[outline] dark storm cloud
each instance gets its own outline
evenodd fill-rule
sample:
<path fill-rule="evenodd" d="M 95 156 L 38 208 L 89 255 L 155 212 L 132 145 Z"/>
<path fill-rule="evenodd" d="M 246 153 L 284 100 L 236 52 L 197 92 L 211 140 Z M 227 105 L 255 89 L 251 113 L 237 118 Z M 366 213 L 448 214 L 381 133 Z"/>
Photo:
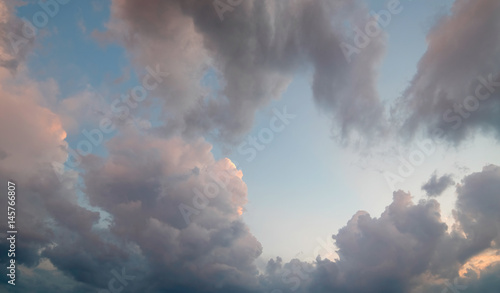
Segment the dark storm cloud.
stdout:
<path fill-rule="evenodd" d="M 427 194 L 427 196 L 438 196 L 442 194 L 448 187 L 453 185 L 455 183 L 452 178 L 452 175 L 448 174 L 446 174 L 438 178 L 436 173 L 434 173 L 430 179 L 423 185 L 422 186 L 422 190 L 424 190 Z"/>
<path fill-rule="evenodd" d="M 168 121 L 166 133 L 181 131 L 185 134 L 202 134 L 217 130 L 218 136 L 226 142 L 234 142 L 252 127 L 255 112 L 269 104 L 271 100 L 279 98 L 299 70 L 313 69 L 312 89 L 314 98 L 318 105 L 327 115 L 332 117 L 335 134 L 346 142 L 352 136 L 358 139 L 363 136 L 375 139 L 384 134 L 383 109 L 375 90 L 375 68 L 383 52 L 383 33 L 371 39 L 369 45 L 349 63 L 343 53 L 340 44 L 352 34 L 345 24 L 363 28 L 369 19 L 369 12 L 360 1 L 242 1 L 240 5 L 224 15 L 224 21 L 219 20 L 213 1 L 156 1 L 112 1 L 112 17 L 106 32 L 93 34 L 102 39 L 109 37 L 122 40 L 130 53 L 134 62 L 142 67 L 159 63 L 171 73 L 157 94 L 165 99 L 164 119 Z M 200 84 L 209 67 L 218 77 L 219 87 L 214 94 Z"/>
<path fill-rule="evenodd" d="M 394 118 L 401 123 L 401 133 L 405 136 L 410 137 L 420 130 L 439 136 L 440 129 L 444 131 L 444 137 L 453 144 L 457 144 L 469 137 L 481 132 L 491 133 L 500 140 L 500 117 L 498 113 L 500 90 L 500 37 L 498 33 L 500 8 L 500 2 L 493 0 L 470 1 L 466 0 L 456 0 L 449 15 L 444 17 L 427 35 L 428 47 L 418 65 L 418 70 L 399 102 L 393 108 Z"/>

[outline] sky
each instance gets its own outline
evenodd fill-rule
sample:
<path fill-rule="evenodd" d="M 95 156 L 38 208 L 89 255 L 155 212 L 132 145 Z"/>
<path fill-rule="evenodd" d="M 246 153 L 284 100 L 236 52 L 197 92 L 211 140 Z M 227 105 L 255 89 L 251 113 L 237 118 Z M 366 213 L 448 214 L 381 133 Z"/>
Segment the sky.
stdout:
<path fill-rule="evenodd" d="M 496 292 L 500 286 L 500 114 L 500 2 L 493 0 L 400 1 L 334 0 L 138 0 L 82 1 L 68 0 L 26 1 L 0 0 L 0 179 L 6 195 L 0 203 L 0 261 L 5 271 L 0 278 L 0 292 L 214 292 L 218 293 L 429 292 Z"/>

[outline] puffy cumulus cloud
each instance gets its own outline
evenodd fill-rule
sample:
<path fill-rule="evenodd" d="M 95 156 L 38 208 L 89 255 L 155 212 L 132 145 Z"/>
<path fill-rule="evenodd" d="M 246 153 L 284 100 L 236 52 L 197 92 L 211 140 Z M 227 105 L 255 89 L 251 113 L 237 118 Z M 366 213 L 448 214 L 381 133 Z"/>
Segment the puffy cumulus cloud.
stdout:
<path fill-rule="evenodd" d="M 312 292 L 410 292 L 440 292 L 450 286 L 457 288 L 468 288 L 463 292 L 474 292 L 478 288 L 493 290 L 498 280 L 492 277 L 498 270 L 499 253 L 498 240 L 500 221 L 496 212 L 500 199 L 498 185 L 500 181 L 500 168 L 496 166 L 487 166 L 482 171 L 465 177 L 457 190 L 458 195 L 455 212 L 456 224 L 450 228 L 442 221 L 438 202 L 433 199 L 421 201 L 417 204 L 412 203 L 410 194 L 401 191 L 395 192 L 393 201 L 379 218 L 372 218 L 365 212 L 358 212 L 334 237 L 338 250 L 339 260 L 335 262 L 325 260 L 317 262 L 317 270 L 311 283 Z"/>
<path fill-rule="evenodd" d="M 247 201 L 247 188 L 242 179 L 242 174 L 229 159 L 215 160 L 211 153 L 211 145 L 202 140 L 188 143 L 177 137 L 167 140 L 127 132 L 110 140 L 107 146 L 109 157 L 101 158 L 90 155 L 82 161 L 84 188 L 81 192 L 90 204 L 85 207 L 79 202 L 76 178 L 68 171 L 58 175 L 53 169 L 52 162 L 63 163 L 66 159 L 64 136 L 57 116 L 49 110 L 18 96 L 16 101 L 24 101 L 23 108 L 25 115 L 2 113 L 2 125 L 10 124 L 16 127 L 16 135 L 7 143 L 1 144 L 7 155 L 0 166 L 0 180 L 15 179 L 21 193 L 17 202 L 19 209 L 17 226 L 23 237 L 18 249 L 24 252 L 17 257 L 19 288 L 28 292 L 48 292 L 53 289 L 62 292 L 88 292 L 107 288 L 113 276 L 110 272 L 124 268 L 128 275 L 138 276 L 133 288 L 145 292 L 168 290 L 175 292 L 250 292 L 258 289 L 257 270 L 253 262 L 261 253 L 262 247 L 242 221 L 240 211 Z M 190 215 L 187 224 L 179 207 L 182 203 L 197 212 Z M 31 130 L 40 133 L 40 145 L 29 144 Z M 7 99 L 8 95 L 2 95 L 2 103 L 14 107 L 15 103 Z M 2 236 L 0 247 L 8 251 L 8 244 Z M 1 128 L 2 135 L 14 132 Z M 0 260 L 6 265 L 7 258 L 3 255 Z M 7 286 L 4 274 L 1 286 Z M 16 156 L 25 157 L 25 162 Z M 20 146 L 13 149 L 10 144 Z M 4 231 L 8 228 L 1 224 Z"/>
<path fill-rule="evenodd" d="M 463 292 L 492 292 L 497 289 L 499 284 L 498 275 L 500 271 L 500 251 L 499 247 L 500 239 L 500 219 L 495 209 L 499 209 L 500 201 L 499 187 L 500 181 L 500 167 L 495 165 L 484 166 L 483 171 L 474 173 L 465 177 L 457 188 L 458 197 L 454 214 L 456 221 L 450 242 L 443 249 L 441 255 L 446 255 L 448 259 L 454 258 L 460 265 L 458 273 L 462 277 L 462 281 L 467 287 Z"/>
<path fill-rule="evenodd" d="M 225 142 L 235 142 L 243 133 L 251 128 L 256 111 L 280 96 L 300 69 L 313 68 L 312 89 L 317 105 L 334 120 L 334 130 L 345 142 L 361 135 L 376 138 L 385 133 L 383 110 L 375 90 L 375 68 L 383 52 L 383 33 L 371 39 L 367 48 L 361 52 L 349 63 L 343 53 L 341 47 L 342 42 L 353 37 L 352 29 L 346 29 L 346 24 L 363 29 L 370 18 L 368 11 L 361 1 L 325 1 L 321 0 L 293 1 L 241 1 L 238 6 L 225 13 L 223 22 L 219 17 L 213 1 L 178 0 L 156 1 L 112 1 L 112 17 L 105 32 L 93 32 L 96 37 L 105 40 L 114 39 L 123 42 L 130 53 L 132 60 L 141 68 L 158 64 L 170 73 L 157 92 L 164 100 L 164 119 L 168 122 L 164 131 L 187 134 L 214 133 Z M 203 84 L 207 77 L 217 75 L 218 85 L 211 89 Z"/>
<path fill-rule="evenodd" d="M 0 180 L 4 185 L 9 180 L 14 180 L 18 191 L 16 199 L 16 230 L 22 231 L 22 241 L 17 242 L 16 258 L 19 276 L 28 281 L 20 285 L 21 290 L 28 292 L 38 292 L 44 288 L 60 289 L 59 284 L 51 284 L 36 276 L 29 275 L 30 269 L 44 274 L 50 274 L 45 268 L 38 267 L 47 257 L 46 253 L 55 246 L 70 246 L 76 242 L 82 242 L 87 249 L 100 245 L 98 240 L 89 237 L 92 226 L 99 218 L 98 214 L 82 207 L 78 203 L 76 180 L 72 172 L 55 173 L 54 166 L 61 166 L 67 159 L 66 133 L 62 126 L 60 117 L 48 108 L 58 90 L 53 82 L 37 82 L 28 78 L 24 65 L 18 64 L 16 76 L 12 76 L 9 68 L 0 67 L 0 134 L 2 138 L 0 142 L 1 157 L 0 162 Z M 6 237 L 1 236 L 0 248 L 8 252 L 9 246 Z M 1 254 L 0 261 L 4 267 L 9 260 L 6 254 Z M 28 280 L 39 280 L 39 288 L 33 288 Z M 7 222 L 3 221 L 0 225 L 1 231 L 7 231 Z M 1 274 L 2 287 L 7 283 L 7 275 Z M 0 215 L 7 219 L 7 209 L 2 208 Z M 69 284 L 76 284 L 75 280 L 68 280 Z"/>
<path fill-rule="evenodd" d="M 339 260 L 335 263 L 325 260 L 319 264 L 318 282 L 313 282 L 314 292 L 409 292 L 413 286 L 413 282 L 417 281 L 430 267 L 441 239 L 446 236 L 447 226 L 441 221 L 439 205 L 435 200 L 423 201 L 415 205 L 411 200 L 412 195 L 399 191 L 394 193 L 394 199 L 392 203 L 379 218 L 371 218 L 367 212 L 358 212 L 334 237 L 338 248 Z M 335 274 L 328 276 L 326 272 L 332 272 Z"/>
<path fill-rule="evenodd" d="M 497 211 L 500 206 L 500 196 L 499 192 L 500 182 L 500 167 L 491 164 L 490 166 L 484 167 L 482 172 L 475 173 L 464 178 L 458 189 L 458 198 L 456 216 L 467 239 L 466 245 L 461 248 L 460 253 L 461 259 L 467 259 L 479 251 L 483 250 L 490 247 L 499 248 L 500 242 L 500 216 Z"/>
<path fill-rule="evenodd" d="M 287 263 L 283 263 L 283 261 L 280 257 L 276 257 L 276 259 L 272 259 L 268 261 L 265 271 L 260 277 L 261 288 L 262 286 L 261 292 L 281 293 L 284 292 L 293 292 L 302 293 L 309 292 L 309 288 L 313 280 L 312 275 L 316 270 L 316 264 L 314 263 L 302 261 L 294 259 Z M 322 262 L 318 257 L 317 261 Z"/>
<path fill-rule="evenodd" d="M 253 262 L 261 253 L 262 247 L 242 221 L 239 210 L 246 202 L 247 189 L 240 172 L 227 158 L 216 162 L 211 153 L 211 145 L 201 139 L 188 144 L 180 138 L 162 139 L 130 132 L 111 139 L 107 145 L 109 158 L 87 157 L 82 164 L 86 171 L 84 176 L 85 188 L 90 204 L 100 208 L 109 214 L 110 221 L 108 229 L 112 238 L 123 246 L 133 246 L 134 250 L 127 253 L 147 266 L 137 274 L 142 276 L 141 290 L 168 290 L 174 292 L 212 292 L 217 289 L 221 292 L 243 292 L 257 286 L 257 269 Z M 77 278 L 81 273 L 70 265 L 63 269 Z M 97 275 L 108 272 L 97 269 L 92 273 Z M 190 211 L 187 222 L 183 211 Z"/>
<path fill-rule="evenodd" d="M 443 17 L 427 35 L 428 47 L 418 65 L 418 71 L 398 103 L 393 108 L 394 118 L 401 123 L 401 133 L 410 137 L 420 130 L 424 130 L 435 136 L 442 136 L 453 144 L 458 144 L 468 137 L 481 131 L 493 133 L 497 139 L 500 138 L 500 123 L 498 114 L 500 90 L 500 38 L 498 31 L 500 20 L 497 16 L 500 12 L 500 2 L 493 0 L 483 0 L 477 1 L 459 0 L 454 3 L 450 15 Z"/>
<path fill-rule="evenodd" d="M 16 198 L 16 229 L 19 233 L 16 249 L 17 278 L 16 287 L 19 292 L 48 292 L 54 290 L 61 292 L 83 292 L 91 287 L 63 275 L 53 264 L 57 259 L 51 257 L 53 251 L 57 251 L 64 247 L 73 247 L 72 257 L 92 252 L 94 247 L 100 248 L 97 259 L 101 264 L 109 257 L 120 253 L 93 235 L 92 228 L 99 219 L 99 214 L 79 205 L 76 173 L 71 171 L 59 169 L 68 158 L 66 136 L 61 117 L 52 110 L 57 101 L 58 88 L 53 80 L 37 81 L 30 78 L 28 70 L 23 62 L 23 55 L 29 52 L 30 47 L 28 43 L 18 43 L 24 46 L 15 54 L 8 53 L 12 48 L 11 35 L 22 33 L 22 22 L 14 16 L 14 1 L 0 1 L 0 85 L 0 151 L 0 180 L 4 185 L 9 180 L 14 180 L 18 192 Z M 1 274 L 1 291 L 12 290 L 7 283 L 7 274 Z M 4 251 L 10 250 L 6 235 L 2 234 L 0 241 L 0 248 Z M 6 253 L 0 255 L 0 263 L 6 267 L 9 260 Z M 8 230 L 6 221 L 1 221 L 0 228 L 3 232 Z M 7 218 L 7 209 L 2 207 L 0 214 L 1 218 Z M 86 272 L 81 270 L 83 280 Z"/>
<path fill-rule="evenodd" d="M 427 196 L 438 196 L 442 194 L 448 187 L 453 185 L 455 183 L 450 174 L 446 174 L 438 178 L 436 173 L 434 173 L 428 181 L 423 185 L 422 186 L 422 190 L 426 191 Z"/>
<path fill-rule="evenodd" d="M 454 213 L 456 222 L 452 227 L 448 227 L 441 218 L 439 203 L 434 199 L 424 200 L 414 203 L 409 193 L 398 191 L 393 194 L 393 201 L 385 210 L 379 218 L 373 218 L 367 212 L 361 211 L 355 214 L 337 234 L 333 235 L 339 259 L 335 261 L 317 258 L 314 264 L 295 260 L 285 264 L 278 258 L 269 261 L 265 273 L 261 277 L 261 282 L 268 292 L 442 292 L 446 290 L 462 292 L 476 292 L 480 289 L 486 292 L 497 290 L 500 255 L 498 240 L 500 221 L 498 217 L 500 166 L 487 166 L 481 171 L 465 177 L 457 190 L 458 197 Z"/>

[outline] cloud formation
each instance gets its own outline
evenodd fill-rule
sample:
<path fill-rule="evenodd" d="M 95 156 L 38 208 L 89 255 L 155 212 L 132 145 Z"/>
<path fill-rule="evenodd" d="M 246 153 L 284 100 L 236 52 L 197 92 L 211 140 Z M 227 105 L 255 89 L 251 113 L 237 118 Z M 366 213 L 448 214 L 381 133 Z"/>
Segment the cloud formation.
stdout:
<path fill-rule="evenodd" d="M 94 32 L 95 36 L 103 40 L 113 39 L 121 41 L 130 53 L 132 61 L 142 68 L 147 65 L 159 63 L 172 74 L 157 93 L 164 101 L 163 118 L 167 123 L 165 131 L 190 135 L 213 133 L 223 141 L 231 143 L 239 140 L 244 133 L 251 129 L 256 111 L 269 104 L 271 100 L 278 99 L 300 69 L 312 68 L 312 93 L 317 104 L 327 115 L 332 117 L 335 134 L 345 142 L 352 138 L 366 137 L 375 139 L 385 133 L 383 109 L 375 90 L 375 69 L 384 50 L 382 33 L 371 39 L 367 48 L 348 64 L 340 46 L 343 40 L 352 37 L 352 27 L 364 27 L 369 18 L 369 12 L 361 1 L 245 1 L 224 15 L 224 21 L 220 20 L 212 1 L 166 1 L 154 0 L 146 4 L 142 1 L 112 1 L 112 17 L 105 32 Z M 216 75 L 216 85 L 204 86 L 202 81 L 210 75 Z M 343 27 L 347 24 L 351 25 L 350 29 Z"/>
<path fill-rule="evenodd" d="M 215 161 L 211 153 L 211 146 L 202 140 L 189 144 L 178 138 L 167 140 L 132 134 L 111 139 L 108 145 L 109 158 L 105 160 L 91 157 L 85 164 L 88 171 L 84 177 L 87 194 L 90 204 L 100 207 L 111 216 L 109 232 L 123 243 L 132 243 L 140 253 L 137 256 L 147 263 L 150 272 L 141 272 L 154 284 L 156 289 L 169 290 L 196 290 L 196 292 L 207 292 L 216 288 L 241 288 L 252 287 L 257 270 L 253 262 L 261 253 L 262 247 L 241 220 L 239 210 L 246 202 L 246 187 L 239 173 L 228 159 Z M 225 181 L 225 187 L 209 197 L 198 197 L 196 190 L 205 190 L 214 177 Z M 199 210 L 189 216 L 190 221 L 187 226 L 179 207 L 181 204 Z M 199 281 L 191 283 L 192 278 Z"/>
<path fill-rule="evenodd" d="M 97 243 L 89 234 L 93 224 L 98 220 L 98 214 L 82 207 L 78 203 L 75 172 L 69 172 L 59 175 L 53 167 L 62 165 L 67 160 L 67 150 L 66 133 L 62 127 L 61 118 L 47 107 L 52 97 L 57 91 L 52 82 L 36 82 L 27 77 L 22 65 L 19 65 L 15 78 L 7 68 L 0 68 L 0 134 L 5 138 L 0 141 L 0 149 L 3 155 L 0 161 L 0 181 L 5 182 L 12 179 L 23 193 L 16 199 L 16 228 L 22 232 L 22 241 L 18 242 L 16 261 L 23 265 L 18 272 L 18 278 L 29 277 L 30 268 L 39 267 L 47 250 L 55 246 L 70 247 L 74 242 L 69 239 L 81 239 L 87 245 L 81 246 L 90 250 Z M 40 287 L 36 289 L 21 281 L 18 288 L 27 292 L 45 292 L 50 287 L 63 291 L 60 283 L 56 282 L 52 285 L 47 283 L 40 283 Z M 0 242 L 1 250 L 7 251 L 9 246 L 4 236 Z M 0 261 L 3 266 L 8 261 L 7 254 L 1 254 Z M 0 228 L 7 232 L 7 221 L 2 221 Z M 7 219 L 7 208 L 0 211 L 2 218 Z M 1 275 L 2 284 L 6 284 L 6 274 Z M 50 274 L 46 269 L 40 269 L 40 274 Z M 79 285 L 70 279 L 68 284 Z"/>
<path fill-rule="evenodd" d="M 456 187 L 457 199 L 452 227 L 444 223 L 438 201 L 432 198 L 414 203 L 411 194 L 401 191 L 394 192 L 392 202 L 378 218 L 360 210 L 333 236 L 339 260 L 318 259 L 312 262 L 293 260 L 286 263 L 279 257 L 269 260 L 264 271 L 259 271 L 255 262 L 264 250 L 242 219 L 241 212 L 247 202 L 247 188 L 242 174 L 228 158 L 216 160 L 212 153 L 212 145 L 198 135 L 218 130 L 222 139 L 231 142 L 251 127 L 255 112 L 282 93 L 298 68 L 311 65 L 314 71 L 312 86 L 315 100 L 332 117 L 341 137 L 384 133 L 382 109 L 374 90 L 374 68 L 382 51 L 382 39 L 375 38 L 367 51 L 347 65 L 339 45 L 345 34 L 334 29 L 347 21 L 356 25 L 366 20 L 366 10 L 359 2 L 295 1 L 279 2 L 245 1 L 221 22 L 210 1 L 113 1 L 108 34 L 124 42 L 138 66 L 161 63 L 180 70 L 171 73 L 172 77 L 156 94 L 164 99 L 168 138 L 125 128 L 105 144 L 106 156 L 89 155 L 83 158 L 79 170 L 56 169 L 68 159 L 67 129 L 78 128 L 79 118 L 70 117 L 86 104 L 86 95 L 57 103 L 58 86 L 50 80 L 44 82 L 31 80 L 20 58 L 4 54 L 7 43 L 0 43 L 0 137 L 0 162 L 0 182 L 15 178 L 20 187 L 18 225 L 23 237 L 19 245 L 19 290 L 26 292 L 93 292 L 109 288 L 113 269 L 134 276 L 126 290 L 141 292 L 252 292 L 256 293 L 299 292 L 441 292 L 448 284 L 465 286 L 464 292 L 486 291 L 498 287 L 500 231 L 500 167 L 491 165 L 465 177 Z M 433 117 L 448 106 L 440 97 L 460 92 L 478 71 L 485 75 L 496 64 L 483 58 L 496 56 L 495 46 L 485 48 L 473 43 L 472 49 L 483 49 L 483 57 L 473 56 L 474 67 L 461 59 L 460 51 L 444 54 L 452 40 L 461 46 L 483 28 L 485 19 L 494 24 L 498 5 L 492 1 L 458 1 L 452 13 L 431 32 L 429 50 L 422 60 L 418 73 L 404 97 L 405 109 L 412 113 L 402 127 L 410 133 L 421 126 L 421 118 Z M 215 99 L 200 83 L 209 67 L 219 75 L 222 84 Z M 461 129 L 479 126 L 497 127 L 491 108 L 480 108 L 481 114 Z M 10 16 L 14 7 L 0 1 L 1 37 L 18 21 Z M 449 185 L 449 176 L 434 177 L 423 188 L 431 195 L 436 195 Z M 423 99 L 430 99 L 439 106 L 430 110 Z M 471 26 L 461 25 L 471 17 L 479 18 Z M 6 289 L 6 276 L 0 275 L 0 288 Z M 8 243 L 1 237 L 0 250 L 7 251 Z M 457 142 L 464 137 L 457 134 L 448 138 Z M 6 265 L 6 254 L 0 254 L 0 264 Z M 6 222 L 1 221 L 0 230 L 7 231 Z M 440 70 L 449 70 L 453 75 L 442 75 Z M 492 98 L 485 105 L 497 106 Z M 0 217 L 7 218 L 3 208 Z M 496 45 L 493 35 L 489 41 Z"/>
<path fill-rule="evenodd" d="M 465 177 L 457 188 L 456 223 L 450 228 L 441 219 L 439 203 L 434 199 L 413 203 L 410 193 L 395 191 L 393 201 L 378 219 L 363 211 L 357 213 L 333 236 L 339 257 L 336 261 L 318 258 L 313 263 L 294 260 L 285 264 L 279 257 L 269 261 L 265 272 L 258 273 L 255 263 L 263 248 L 241 220 L 238 208 L 246 203 L 246 186 L 232 164 L 226 159 L 215 161 L 210 152 L 210 145 L 202 140 L 195 143 L 187 143 L 178 137 L 167 140 L 136 133 L 129 133 L 112 139 L 108 144 L 109 158 L 87 157 L 83 161 L 85 187 L 83 191 L 88 198 L 90 205 L 99 208 L 98 213 L 68 202 L 67 195 L 75 192 L 68 189 L 61 190 L 65 196 L 53 198 L 37 185 L 37 192 L 26 193 L 26 207 L 42 200 L 44 213 L 39 210 L 34 213 L 35 217 L 52 218 L 54 224 L 39 226 L 35 234 L 39 237 L 25 239 L 26 245 L 35 247 L 32 260 L 22 259 L 22 264 L 36 270 L 35 278 L 47 273 L 47 269 L 40 269 L 40 263 L 50 261 L 54 273 L 59 272 L 69 277 L 75 290 L 106 288 L 111 270 L 123 267 L 133 276 L 139 276 L 130 284 L 130 289 L 151 292 L 166 290 L 174 292 L 269 292 L 276 290 L 299 292 L 438 292 L 455 279 L 468 288 L 486 288 L 496 281 L 490 277 L 499 270 L 498 246 L 500 233 L 500 219 L 497 214 L 499 199 L 500 167 L 491 165 L 478 172 Z M 197 203 L 204 206 L 199 214 L 193 215 L 187 227 L 178 207 L 181 202 L 191 206 L 195 188 L 202 190 L 217 174 L 227 178 L 227 171 L 234 175 L 227 179 L 227 187 L 214 197 Z M 57 192 L 57 181 L 49 181 L 47 192 Z"/>
<path fill-rule="evenodd" d="M 286 264 L 279 258 L 270 260 L 261 282 L 269 290 L 273 288 L 282 292 L 428 292 L 441 292 L 455 288 L 459 292 L 476 292 L 480 288 L 491 291 L 499 281 L 494 275 L 500 273 L 500 251 L 498 246 L 500 221 L 494 212 L 500 203 L 498 184 L 500 177 L 500 167 L 491 165 L 481 171 L 465 177 L 457 189 L 458 195 L 455 212 L 455 224 L 450 227 L 442 221 L 439 203 L 434 199 L 424 200 L 414 203 L 410 194 L 402 191 L 393 192 L 393 201 L 385 210 L 379 218 L 374 218 L 364 211 L 359 211 L 333 236 L 339 257 L 336 261 L 318 258 L 313 264 L 294 260 Z"/>
<path fill-rule="evenodd" d="M 490 291 L 499 280 L 490 276 L 500 271 L 499 246 L 500 219 L 495 211 L 500 203 L 499 189 L 500 167 L 491 165 L 483 168 L 483 170 L 465 177 L 457 190 L 458 195 L 455 213 L 455 225 L 449 228 L 441 219 L 439 203 L 433 199 L 413 203 L 410 194 L 400 191 L 395 192 L 393 201 L 379 218 L 373 218 L 366 212 L 360 211 L 333 237 L 338 250 L 339 260 L 334 262 L 327 260 L 317 260 L 316 267 L 303 292 L 442 292 L 450 283 L 468 288 L 459 292 L 476 292 L 477 288 L 486 288 Z"/>

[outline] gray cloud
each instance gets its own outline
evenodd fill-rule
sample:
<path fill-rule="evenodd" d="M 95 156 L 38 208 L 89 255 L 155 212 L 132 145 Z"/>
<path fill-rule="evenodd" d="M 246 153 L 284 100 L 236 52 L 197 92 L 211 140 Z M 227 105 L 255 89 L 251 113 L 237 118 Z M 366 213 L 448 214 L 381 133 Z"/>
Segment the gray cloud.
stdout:
<path fill-rule="evenodd" d="M 257 270 L 253 262 L 260 255 L 262 248 L 260 244 L 241 220 L 238 210 L 246 203 L 246 186 L 229 160 L 214 161 L 210 151 L 211 146 L 202 140 L 189 144 L 178 138 L 167 140 L 130 133 L 112 139 L 107 145 L 110 156 L 106 159 L 90 157 L 83 164 L 88 171 L 84 177 L 87 194 L 90 204 L 100 207 L 109 214 L 112 220 L 108 229 L 113 238 L 121 244 L 131 243 L 139 253 L 128 252 L 145 263 L 148 269 L 138 272 L 146 279 L 141 285 L 144 290 L 151 286 L 153 290 L 180 290 L 202 292 L 208 292 L 215 289 L 243 291 L 257 286 Z M 205 186 L 213 181 L 211 175 L 225 178 L 226 186 L 213 198 L 207 199 L 206 207 L 200 208 L 192 202 L 196 195 L 194 189 L 204 190 Z M 200 209 L 198 214 L 190 215 L 190 221 L 187 227 L 179 208 L 180 203 Z M 79 272 L 72 270 L 67 270 L 77 276 Z"/>
<path fill-rule="evenodd" d="M 444 16 L 428 34 L 428 48 L 418 64 L 418 71 L 399 101 L 393 108 L 393 118 L 402 125 L 400 131 L 405 137 L 410 137 L 422 130 L 433 136 L 441 136 L 452 144 L 458 144 L 471 136 L 481 132 L 493 134 L 496 138 L 500 138 L 500 123 L 498 113 L 500 90 L 499 74 L 500 58 L 500 38 L 498 31 L 500 20 L 497 16 L 500 12 L 500 2 L 492 0 L 469 1 L 459 0 L 454 3 L 450 16 Z M 493 81 L 487 87 L 488 80 Z"/>
<path fill-rule="evenodd" d="M 493 247 L 498 249 L 500 242 L 500 228 L 498 224 L 500 221 L 500 215 L 496 212 L 500 205 L 500 197 L 498 192 L 500 185 L 500 167 L 491 165 L 484 168 L 482 172 L 473 174 L 463 179 L 461 184 L 458 188 L 458 194 L 457 211 L 456 216 L 461 226 L 460 227 L 467 236 L 468 242 L 460 249 L 460 259 L 467 259 L 478 251 L 489 247 L 494 243 Z"/>
<path fill-rule="evenodd" d="M 323 284 L 326 280 L 320 280 L 313 285 L 323 292 L 331 291 L 346 292 L 409 292 L 412 288 L 412 283 L 422 277 L 429 268 L 433 260 L 434 254 L 442 238 L 446 237 L 447 226 L 440 219 L 439 205 L 436 201 L 432 200 L 414 205 L 411 201 L 411 196 L 401 191 L 394 192 L 394 201 L 379 218 L 372 218 L 365 212 L 358 212 L 337 235 L 334 235 L 340 259 L 337 263 L 326 262 L 321 263 L 325 267 L 338 272 L 334 277 L 335 282 Z"/>
<path fill-rule="evenodd" d="M 500 220 L 496 211 L 499 204 L 498 187 L 500 176 L 500 166 L 487 166 L 481 171 L 465 177 L 457 191 L 458 196 L 455 213 L 456 223 L 450 228 L 441 219 L 439 203 L 435 199 L 423 200 L 416 204 L 412 202 L 410 194 L 400 191 L 395 192 L 393 201 L 379 218 L 373 218 L 366 212 L 360 210 L 334 237 L 339 260 L 335 261 L 317 259 L 312 270 L 308 270 L 309 263 L 294 261 L 284 265 L 280 258 L 269 261 L 262 283 L 271 288 L 275 288 L 285 293 L 298 283 L 299 287 L 294 292 L 441 292 L 451 284 L 466 287 L 461 292 L 477 292 L 478 288 L 491 292 L 498 282 L 499 258 L 498 241 Z"/>
<path fill-rule="evenodd" d="M 368 11 L 361 1 L 244 1 L 232 11 L 226 13 L 223 22 L 218 17 L 212 1 L 149 1 L 147 6 L 141 1 L 112 1 L 112 18 L 105 33 L 93 32 L 96 37 L 104 40 L 117 39 L 124 43 L 131 55 L 132 60 L 141 67 L 159 63 L 171 73 L 157 94 L 164 99 L 164 118 L 167 123 L 164 133 L 182 133 L 186 135 L 213 133 L 225 142 L 236 142 L 252 126 L 255 112 L 269 104 L 271 100 L 279 98 L 297 73 L 311 68 L 313 72 L 312 91 L 319 108 L 327 115 L 332 117 L 334 134 L 345 142 L 362 137 L 374 140 L 385 134 L 383 108 L 376 93 L 374 70 L 383 52 L 383 33 L 371 40 L 367 48 L 348 63 L 340 47 L 341 43 L 351 34 L 342 28 L 346 23 L 363 28 L 369 18 Z M 201 85 L 202 80 L 210 68 L 217 77 L 219 87 L 214 90 Z"/>
<path fill-rule="evenodd" d="M 434 173 L 428 181 L 423 185 L 422 186 L 422 190 L 424 190 L 427 194 L 427 196 L 438 196 L 442 194 L 448 187 L 453 185 L 455 183 L 452 178 L 452 175 L 448 174 L 446 174 L 438 178 L 436 173 Z"/>
<path fill-rule="evenodd" d="M 9 69 L 0 68 L 0 100 L 3 106 L 0 110 L 0 133 L 10 139 L 0 141 L 0 148 L 8 155 L 0 161 L 0 180 L 5 183 L 9 180 L 15 180 L 18 193 L 16 199 L 16 227 L 22 240 L 17 241 L 16 260 L 20 279 L 31 278 L 30 270 L 36 270 L 37 274 L 32 280 L 48 280 L 42 278 L 38 278 L 38 274 L 42 275 L 55 273 L 48 270 L 38 268 L 40 264 L 50 256 L 52 251 L 73 249 L 75 253 L 69 254 L 66 262 L 70 262 L 77 253 L 99 254 L 101 261 L 116 253 L 112 251 L 107 257 L 105 247 L 98 238 L 92 237 L 91 228 L 99 219 L 98 213 L 89 210 L 79 205 L 76 184 L 75 172 L 57 173 L 54 169 L 54 164 L 63 164 L 67 157 L 67 144 L 64 140 L 66 135 L 58 116 L 49 109 L 43 106 L 50 97 L 46 97 L 41 93 L 49 93 L 47 84 L 30 80 L 22 69 L 16 73 L 17 79 L 11 76 Z M 39 283 L 40 288 L 35 289 L 22 282 L 18 282 L 20 290 L 27 292 L 40 292 L 41 288 L 63 288 L 60 283 L 53 285 L 43 282 Z M 6 237 L 1 237 L 0 248 L 6 252 L 9 246 Z M 0 255 L 0 263 L 4 266 L 8 262 L 7 253 Z M 1 231 L 7 231 L 7 221 L 2 221 L 0 225 Z M 7 286 L 7 277 L 4 273 L 1 278 L 2 286 Z M 7 219 L 7 208 L 0 210 L 1 217 Z M 75 280 L 66 279 L 71 286 L 79 286 Z M 72 268 L 78 268 L 83 264 L 71 263 Z M 85 279 L 85 270 L 80 270 L 82 278 Z M 55 257 L 50 259 L 56 263 L 60 264 Z M 100 248 L 99 252 L 94 248 Z M 53 282 L 56 278 L 50 278 Z"/>

